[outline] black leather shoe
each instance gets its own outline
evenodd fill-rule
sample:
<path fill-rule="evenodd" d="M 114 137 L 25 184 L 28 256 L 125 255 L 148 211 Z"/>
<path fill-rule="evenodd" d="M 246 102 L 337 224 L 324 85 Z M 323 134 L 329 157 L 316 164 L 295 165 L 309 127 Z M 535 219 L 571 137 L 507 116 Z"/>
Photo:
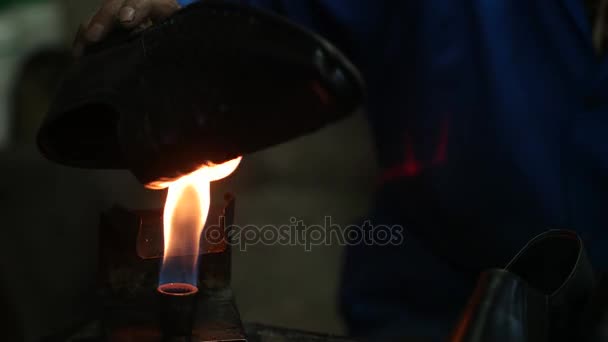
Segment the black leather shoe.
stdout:
<path fill-rule="evenodd" d="M 218 163 L 280 143 L 318 129 L 356 111 L 362 103 L 364 95 L 363 83 L 359 72 L 336 48 L 322 38 L 271 13 L 229 2 L 206 0 L 184 8 L 165 21 L 141 32 L 116 38 L 94 47 L 74 65 L 65 80 L 39 133 L 38 142 L 43 154 L 52 160 L 71 166 L 93 168 L 129 168 L 143 184 L 163 179 L 172 179 L 188 173 L 209 162 Z"/>
<path fill-rule="evenodd" d="M 581 315 L 594 289 L 595 279 L 592 268 L 581 240 L 575 232 L 561 230 L 553 230 L 542 234 L 531 240 L 516 256 L 504 270 L 496 270 L 483 273 L 459 323 L 455 329 L 451 340 L 456 342 L 491 341 L 578 341 L 580 336 Z"/>

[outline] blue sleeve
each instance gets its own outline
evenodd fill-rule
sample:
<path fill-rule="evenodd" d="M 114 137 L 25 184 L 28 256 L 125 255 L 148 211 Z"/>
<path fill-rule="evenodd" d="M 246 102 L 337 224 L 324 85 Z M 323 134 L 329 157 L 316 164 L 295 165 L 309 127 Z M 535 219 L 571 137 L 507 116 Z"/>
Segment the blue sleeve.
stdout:
<path fill-rule="evenodd" d="M 377 48 L 384 32 L 385 16 L 392 1 L 346 0 L 236 0 L 236 1 L 276 12 L 305 27 L 314 31 L 334 44 L 348 56 L 356 64 L 360 67 L 371 62 L 370 59 Z M 187 5 L 197 0 L 179 0 L 181 5 Z"/>

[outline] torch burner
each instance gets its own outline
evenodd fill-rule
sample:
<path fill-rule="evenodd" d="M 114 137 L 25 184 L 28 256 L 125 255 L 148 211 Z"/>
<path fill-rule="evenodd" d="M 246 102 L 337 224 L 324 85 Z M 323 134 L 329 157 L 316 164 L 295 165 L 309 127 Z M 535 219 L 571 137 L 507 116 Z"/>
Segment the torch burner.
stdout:
<path fill-rule="evenodd" d="M 164 341 L 171 341 L 175 338 L 183 338 L 190 339 L 193 329 L 194 320 L 196 315 L 196 311 L 198 296 L 198 288 L 190 284 L 180 283 L 171 283 L 161 285 L 157 288 L 159 303 L 160 325 Z"/>
<path fill-rule="evenodd" d="M 102 322 L 104 341 L 112 342 L 125 341 L 157 342 L 162 341 L 180 342 L 229 341 L 245 341 L 244 329 L 230 289 L 231 257 L 231 248 L 226 230 L 233 222 L 235 202 L 234 197 L 227 195 L 223 204 L 212 205 L 204 231 L 209 233 L 202 235 L 199 253 L 198 276 L 194 283 L 176 282 L 158 283 L 158 273 L 164 252 L 162 209 L 135 211 L 117 207 L 103 214 L 100 230 L 101 249 L 100 262 L 100 289 L 103 308 Z M 175 256 L 189 258 L 193 256 Z"/>

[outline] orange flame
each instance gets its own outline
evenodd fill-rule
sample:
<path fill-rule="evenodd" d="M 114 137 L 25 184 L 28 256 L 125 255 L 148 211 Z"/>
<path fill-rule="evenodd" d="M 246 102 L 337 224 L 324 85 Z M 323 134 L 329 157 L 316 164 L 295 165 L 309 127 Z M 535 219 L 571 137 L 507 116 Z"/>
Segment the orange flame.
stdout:
<path fill-rule="evenodd" d="M 161 271 L 161 283 L 169 280 L 163 278 L 163 274 L 168 258 L 177 257 L 192 257 L 191 270 L 194 275 L 199 252 L 199 241 L 208 216 L 210 204 L 210 182 L 222 179 L 233 173 L 238 167 L 243 157 L 238 158 L 219 165 L 206 165 L 195 171 L 172 182 L 161 185 L 169 188 L 164 209 L 164 248 L 163 267 Z M 171 281 L 177 281 L 177 279 L 168 279 Z"/>

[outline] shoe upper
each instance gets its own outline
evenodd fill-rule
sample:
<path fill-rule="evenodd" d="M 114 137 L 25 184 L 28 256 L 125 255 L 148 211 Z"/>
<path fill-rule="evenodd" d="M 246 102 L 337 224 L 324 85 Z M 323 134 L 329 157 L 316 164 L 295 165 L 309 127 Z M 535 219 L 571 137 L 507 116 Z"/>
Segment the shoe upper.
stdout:
<path fill-rule="evenodd" d="M 547 306 L 545 299 L 542 293 L 528 286 L 523 279 L 512 273 L 502 269 L 494 269 L 483 272 L 480 276 L 475 290 L 466 307 L 461 319 L 451 335 L 450 342 L 483 342 L 487 341 L 506 342 L 545 341 L 547 337 L 547 322 L 546 318 Z"/>
<path fill-rule="evenodd" d="M 457 326 L 454 341 L 576 341 L 580 335 L 582 315 L 595 289 L 595 276 L 581 239 L 575 232 L 563 230 L 551 230 L 532 239 L 512 260 L 504 270 L 496 270 L 483 273 L 462 317 Z M 489 334 L 495 334 L 497 339 L 483 339 Z M 517 334 L 521 334 L 521 339 L 513 338 Z"/>
<path fill-rule="evenodd" d="M 549 307 L 549 316 L 550 328 L 554 336 L 577 335 L 580 324 L 580 316 L 594 290 L 596 284 L 594 272 L 584 246 L 582 239 L 573 231 L 561 230 L 551 230 L 532 239 L 513 259 L 505 269 L 519 275 L 532 287 L 546 294 Z"/>

